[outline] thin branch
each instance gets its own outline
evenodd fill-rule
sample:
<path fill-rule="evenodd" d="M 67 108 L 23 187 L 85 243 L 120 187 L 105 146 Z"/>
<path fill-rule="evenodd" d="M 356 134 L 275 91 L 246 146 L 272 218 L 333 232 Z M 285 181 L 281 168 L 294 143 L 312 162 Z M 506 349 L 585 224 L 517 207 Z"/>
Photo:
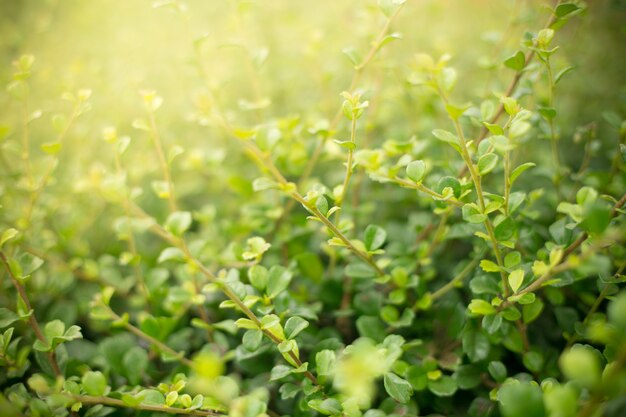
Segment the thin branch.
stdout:
<path fill-rule="evenodd" d="M 186 409 L 174 407 L 153 405 L 144 404 L 130 405 L 121 400 L 103 396 L 77 395 L 72 395 L 71 398 L 75 401 L 90 405 L 99 405 L 97 404 L 122 408 L 129 408 L 139 410 L 160 412 L 162 413 L 186 415 L 197 416 L 224 416 L 226 415 L 216 411 L 193 409 Z"/>
<path fill-rule="evenodd" d="M 15 276 L 12 271 L 7 258 L 4 253 L 5 252 L 0 251 L 0 259 L 4 265 L 7 272 L 12 282 L 24 304 L 29 312 L 33 313 L 29 315 L 28 321 L 30 326 L 33 330 L 37 338 L 46 345 L 48 345 L 48 341 L 44 335 L 36 318 L 36 316 L 24 287 Z M 62 373 L 56 359 L 54 351 L 50 351 L 48 354 L 48 359 L 53 370 L 53 371 L 57 377 L 62 376 Z"/>
<path fill-rule="evenodd" d="M 194 367 L 193 361 L 183 356 L 181 352 L 176 351 L 161 341 L 145 333 L 141 330 L 127 321 L 124 321 L 123 327 L 140 338 L 145 340 L 157 347 L 160 351 L 166 352 L 179 360 L 181 363 L 190 368 Z M 122 321 L 122 317 L 112 310 L 110 307 L 106 306 L 108 309 L 112 317 L 117 321 Z"/>
<path fill-rule="evenodd" d="M 437 300 L 457 286 L 457 284 L 464 280 L 467 275 L 477 266 L 479 262 L 482 257 L 483 253 L 480 253 L 476 258 L 469 263 L 451 280 L 446 284 L 433 293 L 432 292 L 431 299 L 432 301 Z"/>

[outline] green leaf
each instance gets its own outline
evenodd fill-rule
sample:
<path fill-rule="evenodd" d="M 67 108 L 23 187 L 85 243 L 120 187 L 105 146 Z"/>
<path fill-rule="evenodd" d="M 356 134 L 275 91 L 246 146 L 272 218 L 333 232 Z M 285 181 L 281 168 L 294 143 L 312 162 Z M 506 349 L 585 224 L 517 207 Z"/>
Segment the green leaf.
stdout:
<path fill-rule="evenodd" d="M 258 329 L 258 325 L 253 321 L 249 319 L 243 318 L 241 318 L 237 320 L 236 319 L 235 324 L 237 328 L 248 329 Z"/>
<path fill-rule="evenodd" d="M 595 235 L 600 234 L 606 230 L 610 223 L 612 209 L 608 203 L 603 200 L 598 199 L 591 204 L 586 205 L 583 209 L 583 219 L 580 225 L 581 228 L 590 234 Z"/>
<path fill-rule="evenodd" d="M 250 282 L 254 287 L 260 291 L 263 291 L 266 287 L 268 282 L 268 278 L 269 274 L 267 269 L 263 266 L 259 265 L 254 265 L 248 269 L 248 277 Z"/>
<path fill-rule="evenodd" d="M 160 254 L 157 260 L 157 263 L 162 263 L 168 261 L 180 262 L 184 262 L 186 258 L 182 250 L 178 248 L 174 247 L 168 247 L 163 250 Z"/>
<path fill-rule="evenodd" d="M 471 104 L 455 105 L 449 103 L 445 105 L 445 108 L 447 112 L 451 119 L 456 120 L 458 120 L 471 106 Z"/>
<path fill-rule="evenodd" d="M 292 272 L 281 266 L 275 265 L 269 271 L 268 278 L 268 282 L 266 292 L 270 298 L 274 298 L 286 289 L 291 281 L 292 277 Z"/>
<path fill-rule="evenodd" d="M 284 335 L 284 331 L 281 325 L 280 320 L 278 316 L 274 314 L 269 314 L 262 317 L 261 320 L 261 329 L 269 331 L 275 335 L 279 339 L 283 342 L 285 338 Z"/>
<path fill-rule="evenodd" d="M 555 108 L 551 107 L 539 107 L 538 110 L 541 115 L 548 121 L 552 120 L 557 116 L 557 112 Z"/>
<path fill-rule="evenodd" d="M 107 390 L 107 381 L 105 376 L 99 371 L 87 371 L 83 376 L 81 381 L 84 392 L 89 395 L 96 396 L 101 396 L 105 394 Z"/>
<path fill-rule="evenodd" d="M 461 184 L 457 178 L 450 176 L 443 176 L 438 182 L 434 190 L 441 194 L 445 194 L 444 192 L 446 188 L 450 188 L 452 190 L 452 194 L 455 198 L 459 198 L 461 196 L 462 190 Z"/>
<path fill-rule="evenodd" d="M 508 58 L 504 61 L 504 65 L 509 68 L 519 72 L 520 71 L 525 68 L 525 56 L 523 52 L 518 50 L 515 54 Z"/>
<path fill-rule="evenodd" d="M 503 322 L 503 318 L 501 314 L 494 314 L 490 315 L 483 316 L 482 323 L 482 327 L 488 334 L 492 335 L 496 333 L 500 328 Z"/>
<path fill-rule="evenodd" d="M 62 143 L 58 142 L 48 142 L 40 145 L 40 149 L 45 153 L 51 155 L 55 155 L 59 153 L 61 151 L 62 147 Z"/>
<path fill-rule="evenodd" d="M 525 163 L 515 168 L 511 173 L 509 177 L 510 181 L 511 186 L 515 181 L 522 173 L 528 169 L 533 167 L 537 165 L 536 164 L 529 162 L 530 163 Z"/>
<path fill-rule="evenodd" d="M 293 369 L 290 366 L 280 364 L 273 367 L 270 374 L 270 381 L 275 381 L 283 378 L 291 374 Z"/>
<path fill-rule="evenodd" d="M 144 349 L 138 346 L 134 346 L 124 354 L 122 362 L 129 382 L 131 384 L 139 384 L 145 372 L 148 367 L 149 361 L 148 355 Z"/>
<path fill-rule="evenodd" d="M 336 358 L 335 352 L 327 349 L 324 349 L 316 354 L 316 370 L 318 376 L 329 376 L 333 374 L 335 368 Z"/>
<path fill-rule="evenodd" d="M 141 403 L 142 404 L 156 406 L 161 406 L 165 405 L 165 396 L 160 392 L 156 390 L 152 389 L 146 389 L 139 392 L 138 396 L 142 398 Z"/>
<path fill-rule="evenodd" d="M 174 405 L 174 404 L 177 400 L 179 396 L 178 392 L 176 391 L 172 391 L 168 393 L 165 398 L 165 402 L 166 406 L 170 407 Z"/>
<path fill-rule="evenodd" d="M 489 373 L 495 381 L 501 383 L 506 379 L 507 375 L 507 370 L 505 366 L 502 362 L 498 361 L 493 361 L 489 363 L 488 368 Z"/>
<path fill-rule="evenodd" d="M 574 70 L 575 70 L 575 67 L 573 66 L 567 66 L 556 74 L 554 78 L 554 85 L 557 85 L 565 75 Z"/>
<path fill-rule="evenodd" d="M 353 47 L 347 47 L 342 50 L 342 52 L 350 61 L 353 65 L 353 66 L 357 67 L 362 61 L 362 59 L 361 55 L 358 51 L 358 50 Z M 352 117 L 350 113 L 346 115 L 346 111 L 344 106 L 344 113 L 348 118 Z"/>
<path fill-rule="evenodd" d="M 491 124 L 487 122 L 483 122 L 483 124 L 489 131 L 491 133 L 494 135 L 503 135 L 504 133 L 504 131 L 502 127 L 496 124 Z"/>
<path fill-rule="evenodd" d="M 20 318 L 17 314 L 10 310 L 6 308 L 2 307 L 0 307 L 0 328 L 5 328 L 9 326 L 20 319 Z"/>
<path fill-rule="evenodd" d="M 522 284 L 524 279 L 524 274 L 525 274 L 524 270 L 520 269 L 517 269 L 510 273 L 508 277 L 509 284 L 514 293 L 518 291 Z"/>
<path fill-rule="evenodd" d="M 479 331 L 473 330 L 469 330 L 464 333 L 462 340 L 463 351 L 469 358 L 473 362 L 477 362 L 487 358 L 490 350 L 490 343 L 486 336 Z"/>
<path fill-rule="evenodd" d="M 297 316 L 293 316 L 286 321 L 284 328 L 285 334 L 288 339 L 292 339 L 309 326 L 309 322 L 302 318 Z"/>
<path fill-rule="evenodd" d="M 488 153 L 479 158 L 478 163 L 478 170 L 480 175 L 483 176 L 487 174 L 493 170 L 496 166 L 498 161 L 498 156 L 493 153 Z"/>
<path fill-rule="evenodd" d="M 571 385 L 553 385 L 549 390 L 544 391 L 544 403 L 549 416 L 560 417 L 575 417 L 578 409 L 578 394 L 575 388 Z"/>
<path fill-rule="evenodd" d="M 380 248 L 384 243 L 386 239 L 387 235 L 386 231 L 380 227 L 375 225 L 369 224 L 365 230 L 364 235 L 364 244 L 368 251 L 374 251 Z"/>
<path fill-rule="evenodd" d="M 264 253 L 269 250 L 272 245 L 268 243 L 261 237 L 253 237 L 246 240 L 246 247 L 242 254 L 243 259 L 249 261 L 260 261 Z"/>
<path fill-rule="evenodd" d="M 393 373 L 386 373 L 384 376 L 384 386 L 387 393 L 395 400 L 401 403 L 407 403 L 413 393 L 413 388 L 409 382 Z"/>
<path fill-rule="evenodd" d="M 340 146 L 345 148 L 349 150 L 355 150 L 356 148 L 356 143 L 355 143 L 351 141 L 341 141 L 336 139 L 332 141 Z"/>
<path fill-rule="evenodd" d="M 425 164 L 422 160 L 418 160 L 412 162 L 407 165 L 406 170 L 407 177 L 414 181 L 418 183 L 422 181 L 424 177 L 425 173 Z"/>
<path fill-rule="evenodd" d="M 452 376 L 444 375 L 439 378 L 435 380 L 428 380 L 428 388 L 431 392 L 437 396 L 442 397 L 448 397 L 454 395 L 458 388 L 456 380 Z"/>
<path fill-rule="evenodd" d="M 176 157 L 184 153 L 184 148 L 178 145 L 174 145 L 169 149 L 167 159 L 168 163 L 171 164 Z"/>
<path fill-rule="evenodd" d="M 6 230 L 5 230 L 0 238 L 0 248 L 7 242 L 17 236 L 19 232 L 15 229 L 14 228 L 10 228 Z"/>
<path fill-rule="evenodd" d="M 571 14 L 581 9 L 579 6 L 574 3 L 561 3 L 556 7 L 554 12 L 555 16 L 561 19 L 566 17 Z"/>
<path fill-rule="evenodd" d="M 502 103 L 507 114 L 512 115 L 510 116 L 515 116 L 521 109 L 516 99 L 515 99 L 511 97 L 506 97 L 504 96 L 500 98 L 501 103 Z"/>
<path fill-rule="evenodd" d="M 261 330 L 257 329 L 250 329 L 245 332 L 242 339 L 242 344 L 244 348 L 250 352 L 254 352 L 260 347 L 262 340 L 263 334 Z"/>
<path fill-rule="evenodd" d="M 458 137 L 452 133 L 448 131 L 440 129 L 436 129 L 432 131 L 432 133 L 436 138 L 444 142 L 456 145 L 458 145 L 459 141 Z"/>
<path fill-rule="evenodd" d="M 504 259 L 504 266 L 507 268 L 511 268 L 520 264 L 521 260 L 521 256 L 520 252 L 516 251 L 514 251 L 507 254 Z"/>
<path fill-rule="evenodd" d="M 481 383 L 481 370 L 478 366 L 472 365 L 460 365 L 456 370 L 453 377 L 458 387 L 465 390 L 474 388 Z"/>
<path fill-rule="evenodd" d="M 474 299 L 469 303 L 468 309 L 472 314 L 477 315 L 488 315 L 495 314 L 496 310 L 490 303 L 481 299 Z"/>
<path fill-rule="evenodd" d="M 378 0 L 378 5 L 380 9 L 385 15 L 385 16 L 389 17 L 394 14 L 397 10 L 399 8 L 404 4 L 406 0 Z"/>
<path fill-rule="evenodd" d="M 608 307 L 607 310 L 608 319 L 610 323 L 622 329 L 626 329 L 626 291 L 622 290 L 611 302 Z"/>
<path fill-rule="evenodd" d="M 597 355 L 590 346 L 576 345 L 563 353 L 559 360 L 559 365 L 564 375 L 569 379 L 586 388 L 592 388 L 600 382 L 602 370 L 601 371 L 600 362 Z"/>
<path fill-rule="evenodd" d="M 485 214 L 480 212 L 479 208 L 474 203 L 465 204 L 462 208 L 462 215 L 463 219 L 469 223 L 475 224 L 479 223 L 483 223 L 487 218 Z"/>
<path fill-rule="evenodd" d="M 168 199 L 170 196 L 170 191 L 168 183 L 164 181 L 153 181 L 151 184 L 153 190 L 157 197 L 161 199 Z"/>
<path fill-rule="evenodd" d="M 44 328 L 44 334 L 48 341 L 51 341 L 56 338 L 62 337 L 65 331 L 65 324 L 60 320 L 54 320 L 47 323 Z"/>
<path fill-rule="evenodd" d="M 308 406 L 324 415 L 340 415 L 342 411 L 342 407 L 340 402 L 336 399 L 332 398 L 328 398 L 326 399 L 314 399 L 307 402 Z"/>
<path fill-rule="evenodd" d="M 370 266 L 359 261 L 349 263 L 345 268 L 344 271 L 346 275 L 352 278 L 363 279 L 374 278 L 376 275 L 374 270 Z"/>
<path fill-rule="evenodd" d="M 174 235 L 180 237 L 188 230 L 192 223 L 192 216 L 190 212 L 184 211 L 177 211 L 169 215 L 165 223 L 165 229 Z"/>
<path fill-rule="evenodd" d="M 498 392 L 497 397 L 500 404 L 500 410 L 503 417 L 544 417 L 545 413 L 544 408 L 542 390 L 538 385 L 527 382 L 521 382 L 517 380 L 513 380 L 512 382 L 504 384 Z"/>
<path fill-rule="evenodd" d="M 457 79 L 457 74 L 454 69 L 449 67 L 444 67 L 446 68 L 442 68 L 438 75 L 438 80 L 439 84 L 445 92 L 450 92 L 453 88 L 456 83 Z"/>
<path fill-rule="evenodd" d="M 495 263 L 489 260 L 484 259 L 486 260 L 481 260 L 480 265 L 481 268 L 486 272 L 496 272 L 500 271 L 500 267 Z"/>
<path fill-rule="evenodd" d="M 541 371 L 544 363 L 544 358 L 540 351 L 529 351 L 524 353 L 523 358 L 523 362 L 525 367 L 532 372 L 537 373 Z"/>
<path fill-rule="evenodd" d="M 263 177 L 254 180 L 252 184 L 252 187 L 255 192 L 273 189 L 280 189 L 280 185 L 277 182 L 267 178 Z"/>

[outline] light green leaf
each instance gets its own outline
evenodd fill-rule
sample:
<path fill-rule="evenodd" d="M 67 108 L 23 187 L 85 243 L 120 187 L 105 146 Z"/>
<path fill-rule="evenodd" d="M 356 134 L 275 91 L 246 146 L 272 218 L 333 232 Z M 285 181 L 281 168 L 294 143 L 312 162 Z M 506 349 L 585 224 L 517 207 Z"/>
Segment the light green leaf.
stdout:
<path fill-rule="evenodd" d="M 192 223 L 192 216 L 190 212 L 186 211 L 177 211 L 169 215 L 165 223 L 165 229 L 174 235 L 180 237 L 188 230 Z"/>
<path fill-rule="evenodd" d="M 425 173 L 425 165 L 423 161 L 420 160 L 411 162 L 407 165 L 406 170 L 407 177 L 416 182 L 421 182 L 424 177 Z"/>
<path fill-rule="evenodd" d="M 520 269 L 517 269 L 510 273 L 508 277 L 509 284 L 514 293 L 518 291 L 522 284 L 524 279 L 524 274 L 525 274 L 524 270 Z"/>
<path fill-rule="evenodd" d="M 480 299 L 474 299 L 469 303 L 468 309 L 472 314 L 477 315 L 490 315 L 495 314 L 496 310 L 491 304 L 484 300 Z"/>
<path fill-rule="evenodd" d="M 479 158 L 478 165 L 478 170 L 480 175 L 483 176 L 487 174 L 493 170 L 496 166 L 498 161 L 498 156 L 494 153 L 488 153 Z"/>
<path fill-rule="evenodd" d="M 387 235 L 386 231 L 382 228 L 376 225 L 369 224 L 365 230 L 364 235 L 364 242 L 365 246 L 368 251 L 374 251 L 380 248 L 384 243 L 386 239 Z"/>
<path fill-rule="evenodd" d="M 528 169 L 533 167 L 537 165 L 534 163 L 528 162 L 530 163 L 525 163 L 519 166 L 512 171 L 510 175 L 510 184 L 512 185 L 515 181 L 522 173 Z"/>
<path fill-rule="evenodd" d="M 281 266 L 275 265 L 269 271 L 267 287 L 266 291 L 267 295 L 271 298 L 275 297 L 285 290 L 289 285 L 293 276 L 291 272 L 285 268 Z"/>
<path fill-rule="evenodd" d="M 96 396 L 101 396 L 105 394 L 107 390 L 107 381 L 105 376 L 99 371 L 87 371 L 83 376 L 81 381 L 84 392 L 89 395 Z"/>
<path fill-rule="evenodd" d="M 0 238 L 0 248 L 7 242 L 17 236 L 19 232 L 15 229 L 14 228 L 10 228 L 6 230 L 5 230 Z"/>
<path fill-rule="evenodd" d="M 286 321 L 284 328 L 285 334 L 288 339 L 292 339 L 309 326 L 309 322 L 302 318 L 297 316 L 293 316 Z"/>
<path fill-rule="evenodd" d="M 395 400 L 401 403 L 407 403 L 413 393 L 413 388 L 409 382 L 393 373 L 388 372 L 384 376 L 384 386 L 387 393 Z"/>

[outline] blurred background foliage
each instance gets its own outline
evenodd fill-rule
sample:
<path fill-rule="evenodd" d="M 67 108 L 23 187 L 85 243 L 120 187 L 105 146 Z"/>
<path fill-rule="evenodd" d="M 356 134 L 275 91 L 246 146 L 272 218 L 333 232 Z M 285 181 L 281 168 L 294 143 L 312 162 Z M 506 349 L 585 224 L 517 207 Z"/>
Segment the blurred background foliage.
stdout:
<path fill-rule="evenodd" d="M 0 52 L 3 62 L 0 78 L 6 86 L 12 75 L 11 61 L 24 52 L 36 56 L 31 89 L 30 111 L 42 110 L 42 117 L 31 124 L 33 156 L 42 156 L 38 146 L 49 140 L 51 115 L 70 110 L 59 98 L 63 92 L 86 88 L 93 90 L 93 107 L 71 130 L 59 169 L 69 179 L 56 182 L 64 191 L 111 161 L 100 138 L 103 127 L 115 126 L 122 135 L 132 135 L 135 150 L 150 144 L 145 135 L 132 128 L 132 121 L 143 115 L 143 104 L 137 92 L 143 89 L 155 90 L 166 99 L 158 120 L 166 146 L 176 143 L 185 147 L 184 162 L 199 167 L 211 192 L 203 195 L 220 195 L 219 206 L 228 212 L 242 194 L 249 199 L 252 190 L 241 181 L 254 175 L 256 169 L 240 154 L 219 128 L 206 127 L 213 106 L 206 86 L 216 93 L 214 98 L 236 125 L 247 126 L 270 120 L 299 123 L 293 130 L 298 138 L 284 167 L 288 175 L 301 172 L 315 140 L 305 129 L 333 116 L 340 101 L 339 92 L 349 88 L 352 64 L 342 51 L 350 48 L 363 55 L 384 19 L 374 1 L 319 1 L 310 4 L 297 1 L 189 1 L 181 11 L 173 1 L 160 3 L 116 0 L 74 1 L 2 1 L 0 17 Z M 403 37 L 383 50 L 369 70 L 365 71 L 358 86 L 376 106 L 367 119 L 368 144 L 374 146 L 390 138 L 405 140 L 414 135 L 421 139 L 447 119 L 439 113 L 432 92 L 407 86 L 416 53 L 452 54 L 452 65 L 461 68 L 457 102 L 491 96 L 491 91 L 504 91 L 512 74 L 500 70 L 499 63 L 518 48 L 524 31 L 543 26 L 547 16 L 543 1 L 433 1 L 408 2 L 391 29 Z M 626 4 L 619 0 L 592 1 L 585 18 L 572 21 L 559 33 L 562 49 L 556 56 L 558 68 L 573 65 L 576 69 L 562 80 L 556 98 L 562 129 L 561 150 L 566 161 L 576 166 L 582 161 L 585 129 L 594 123 L 597 139 L 591 166 L 603 170 L 616 133 L 602 117 L 620 121 L 626 111 L 624 73 Z M 130 177 L 138 181 L 147 180 L 159 170 L 141 150 L 129 156 Z M 5 95 L 0 96 L 0 122 L 17 132 L 19 123 L 18 104 Z M 181 172 L 177 174 L 179 191 L 190 200 L 198 187 Z M 10 159 L 18 152 L 16 142 L 5 141 L 5 157 Z M 542 88 L 542 78 L 530 80 L 520 91 Z M 540 148 L 549 146 L 546 140 L 526 150 L 541 158 Z M 213 170 L 226 159 L 238 170 Z M 101 226 L 89 230 L 95 244 Z M 339 135 L 346 135 L 347 124 L 343 123 Z"/>

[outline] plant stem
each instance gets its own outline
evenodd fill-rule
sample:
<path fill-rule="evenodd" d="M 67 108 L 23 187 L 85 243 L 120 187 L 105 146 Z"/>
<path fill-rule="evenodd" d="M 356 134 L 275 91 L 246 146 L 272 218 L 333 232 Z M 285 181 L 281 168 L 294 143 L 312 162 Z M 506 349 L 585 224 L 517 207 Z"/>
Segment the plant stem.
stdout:
<path fill-rule="evenodd" d="M 77 402 L 80 402 L 84 404 L 95 405 L 101 404 L 101 405 L 140 410 L 158 412 L 172 414 L 176 414 L 196 416 L 223 416 L 225 415 L 214 411 L 193 409 L 186 409 L 174 407 L 153 405 L 143 404 L 139 404 L 132 406 L 120 400 L 103 396 L 77 395 L 72 395 L 71 398 Z"/>
<path fill-rule="evenodd" d="M 441 194 L 436 192 L 430 188 L 425 186 L 421 183 L 418 183 L 406 180 L 399 177 L 392 178 L 388 178 L 395 183 L 403 187 L 408 188 L 415 189 L 429 195 L 438 200 L 459 207 L 461 207 L 465 204 L 458 200 L 453 197 L 447 199 Z"/>
<path fill-rule="evenodd" d="M 509 202 L 511 186 L 510 179 L 510 153 L 508 149 L 504 153 L 504 213 L 508 218 L 509 212 Z"/>
<path fill-rule="evenodd" d="M 171 213 L 177 211 L 177 207 L 173 184 L 170 171 L 163 149 L 162 141 L 156 124 L 156 120 L 154 115 L 154 111 L 149 111 L 150 135 L 158 157 L 164 179 L 167 184 L 168 190 L 168 202 Z"/>
<path fill-rule="evenodd" d="M 176 351 L 161 341 L 145 333 L 140 329 L 126 321 L 124 321 L 123 327 L 140 338 L 150 343 L 155 346 L 160 350 L 169 354 L 178 359 L 181 363 L 190 368 L 193 368 L 194 364 L 191 360 L 183 356 L 181 352 Z M 112 316 L 116 320 L 122 320 L 122 317 L 112 310 L 110 307 L 106 306 Z"/>
<path fill-rule="evenodd" d="M 0 251 L 0 259 L 4 265 L 8 275 L 10 278 L 19 295 L 29 312 L 32 312 L 28 319 L 29 324 L 38 339 L 46 345 L 48 345 L 48 342 L 45 337 L 36 318 L 34 311 L 24 287 L 15 276 L 12 271 L 7 258 L 4 252 Z M 55 375 L 59 377 L 63 375 L 56 360 L 56 356 L 53 350 L 48 353 L 48 359 Z"/>
<path fill-rule="evenodd" d="M 380 276 L 384 276 L 385 272 L 379 267 L 370 255 L 358 249 L 334 224 L 313 205 L 309 204 L 301 195 L 296 192 L 291 193 L 291 196 L 314 214 L 331 232 L 345 244 L 347 248 L 372 268 Z"/>
<path fill-rule="evenodd" d="M 44 174 L 41 178 L 39 182 L 31 193 L 29 203 L 25 210 L 24 218 L 27 224 L 29 223 L 34 209 L 40 197 L 57 166 L 58 162 L 58 156 L 53 156 L 52 161 Z M 62 145 L 69 131 L 79 114 L 82 102 L 75 104 L 75 105 L 70 118 L 63 130 L 59 135 L 57 139 L 57 142 Z M 31 178 L 32 185 L 35 186 L 33 178 Z"/>
<path fill-rule="evenodd" d="M 342 208 L 342 207 L 349 183 L 353 170 L 353 149 L 351 146 L 348 150 L 348 155 L 346 165 L 346 170 L 341 192 L 339 197 L 336 202 L 337 207 Z M 354 144 L 356 139 L 356 130 L 357 118 L 353 115 L 351 122 L 351 129 L 350 142 Z M 338 210 L 335 215 L 335 222 L 339 224 L 340 214 L 340 210 Z"/>
<path fill-rule="evenodd" d="M 469 263 L 451 280 L 446 284 L 431 294 L 431 300 L 434 301 L 440 298 L 447 293 L 457 286 L 458 283 L 464 280 L 467 275 L 477 266 L 483 254 L 482 253 Z"/>
<path fill-rule="evenodd" d="M 501 283 L 505 296 L 509 296 L 510 292 L 504 270 L 504 264 L 502 255 L 497 241 L 492 223 L 488 215 L 485 211 L 486 207 L 483 194 L 480 176 L 476 169 L 468 150 L 467 143 L 461 125 L 457 117 L 450 116 L 455 128 L 458 138 L 462 157 L 468 169 L 477 194 L 479 207 L 482 213 L 486 215 L 484 224 L 491 242 L 493 250 L 497 263 L 500 268 Z M 438 87 L 439 93 L 445 105 L 448 104 L 448 99 L 444 91 Z"/>

